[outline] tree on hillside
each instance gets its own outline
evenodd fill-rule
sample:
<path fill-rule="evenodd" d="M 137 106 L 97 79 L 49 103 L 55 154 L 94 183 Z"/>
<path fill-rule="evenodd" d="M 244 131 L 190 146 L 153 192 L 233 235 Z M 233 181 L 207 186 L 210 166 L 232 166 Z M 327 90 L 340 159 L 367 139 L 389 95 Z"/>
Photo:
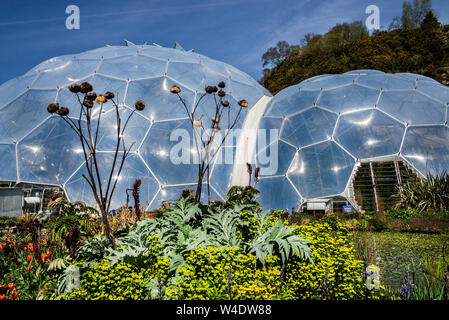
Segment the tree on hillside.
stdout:
<path fill-rule="evenodd" d="M 393 20 L 388 29 L 391 30 L 400 29 L 409 30 L 418 28 L 421 24 L 425 17 L 432 9 L 432 0 L 413 0 L 413 2 L 404 1 L 402 4 L 402 16 L 393 18 Z"/>
<path fill-rule="evenodd" d="M 278 65 L 289 55 L 290 49 L 290 45 L 285 41 L 279 41 L 275 47 L 270 48 L 262 55 L 263 67 L 269 66 L 274 67 Z"/>

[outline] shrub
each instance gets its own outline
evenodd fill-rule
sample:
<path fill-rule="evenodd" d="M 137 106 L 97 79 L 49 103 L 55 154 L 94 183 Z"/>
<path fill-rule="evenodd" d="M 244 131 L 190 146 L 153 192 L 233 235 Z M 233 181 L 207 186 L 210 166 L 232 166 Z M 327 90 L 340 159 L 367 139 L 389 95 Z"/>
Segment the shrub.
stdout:
<path fill-rule="evenodd" d="M 295 233 L 308 240 L 314 256 L 314 264 L 306 264 L 295 257 L 288 262 L 285 271 L 285 289 L 292 299 L 378 299 L 383 297 L 385 288 L 381 285 L 380 290 L 368 290 L 365 283 L 366 278 L 363 261 L 355 259 L 355 253 L 350 226 L 341 222 L 333 215 L 326 215 L 323 220 L 314 222 L 309 225 L 302 225 L 297 227 Z"/>
<path fill-rule="evenodd" d="M 167 289 L 167 297 L 174 299 L 199 299 L 203 300 L 214 299 L 261 299 L 266 300 L 276 298 L 280 292 L 280 283 L 281 271 L 279 260 L 276 256 L 266 258 L 266 264 L 260 268 L 256 268 L 256 256 L 249 254 L 242 254 L 240 248 L 218 248 L 209 247 L 205 248 L 199 248 L 192 251 L 186 257 L 186 265 L 178 270 L 179 276 L 176 282 L 172 286 Z"/>
<path fill-rule="evenodd" d="M 136 268 L 132 265 L 122 262 L 118 263 L 114 265 L 109 263 L 105 260 L 100 261 L 102 262 L 84 268 L 82 267 L 80 271 L 80 287 L 67 294 L 62 294 L 53 298 L 56 300 L 142 300 L 148 295 L 147 288 L 148 279 L 146 270 Z"/>
<path fill-rule="evenodd" d="M 419 213 L 414 209 L 391 209 L 393 210 L 388 210 L 385 212 L 386 216 L 396 219 L 400 219 L 403 220 L 408 219 L 413 216 L 415 216 Z"/>

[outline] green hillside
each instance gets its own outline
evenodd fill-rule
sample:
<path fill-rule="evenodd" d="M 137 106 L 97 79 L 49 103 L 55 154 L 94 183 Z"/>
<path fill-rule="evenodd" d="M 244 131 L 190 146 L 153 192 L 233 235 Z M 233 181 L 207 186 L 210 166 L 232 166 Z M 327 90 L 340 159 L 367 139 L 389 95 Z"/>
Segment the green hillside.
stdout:
<path fill-rule="evenodd" d="M 430 10 L 419 25 L 415 28 L 398 27 L 390 31 L 377 31 L 370 36 L 365 27 L 361 22 L 338 24 L 324 35 L 308 34 L 302 41 L 301 45 L 290 46 L 285 42 L 279 42 L 277 47 L 269 49 L 262 57 L 264 64 L 272 67 L 264 70 L 264 75 L 259 82 L 274 94 L 286 87 L 297 84 L 306 79 L 317 75 L 341 73 L 356 69 L 374 69 L 390 73 L 403 72 L 409 72 L 416 73 L 431 77 L 444 84 L 449 86 L 449 25 L 442 26 Z"/>

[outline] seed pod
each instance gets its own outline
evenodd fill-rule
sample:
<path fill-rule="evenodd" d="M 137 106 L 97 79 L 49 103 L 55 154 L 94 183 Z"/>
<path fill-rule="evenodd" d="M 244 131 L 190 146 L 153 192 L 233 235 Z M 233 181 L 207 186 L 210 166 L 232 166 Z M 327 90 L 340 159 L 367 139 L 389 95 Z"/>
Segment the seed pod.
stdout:
<path fill-rule="evenodd" d="M 67 116 L 69 113 L 69 109 L 64 107 L 60 107 L 62 108 L 59 108 L 58 113 L 60 116 Z"/>
<path fill-rule="evenodd" d="M 202 121 L 200 120 L 194 120 L 193 123 L 193 125 L 197 127 L 201 127 L 202 125 Z"/>
<path fill-rule="evenodd" d="M 84 106 L 88 108 L 92 108 L 93 106 L 93 100 L 85 100 L 83 103 Z"/>
<path fill-rule="evenodd" d="M 107 100 L 103 95 L 99 95 L 96 99 L 96 101 L 98 104 L 102 104 L 107 102 Z"/>
<path fill-rule="evenodd" d="M 212 122 L 217 123 L 219 123 L 220 119 L 220 117 L 218 116 L 216 117 L 212 117 Z"/>
<path fill-rule="evenodd" d="M 59 104 L 57 103 L 52 103 L 47 106 L 47 111 L 50 113 L 54 113 L 58 111 L 59 109 Z"/>
<path fill-rule="evenodd" d="M 219 97 L 223 97 L 227 94 L 222 90 L 219 90 L 217 94 L 218 94 Z"/>
<path fill-rule="evenodd" d="M 80 92 L 83 93 L 87 93 L 94 90 L 93 89 L 93 88 L 91 84 L 87 82 L 83 82 L 80 86 Z"/>
<path fill-rule="evenodd" d="M 228 102 L 230 101 L 224 100 L 220 103 L 225 107 L 229 107 L 230 103 Z"/>
<path fill-rule="evenodd" d="M 86 100 L 94 101 L 97 97 L 97 94 L 94 92 L 88 92 L 86 95 Z"/>
<path fill-rule="evenodd" d="M 107 92 L 104 94 L 105 98 L 109 100 L 109 99 L 113 99 L 114 97 L 114 93 L 107 91 L 109 92 Z"/>
<path fill-rule="evenodd" d="M 214 92 L 213 86 L 206 86 L 205 88 L 205 92 L 209 94 L 210 94 Z"/>
<path fill-rule="evenodd" d="M 139 111 L 141 111 L 145 109 L 145 103 L 142 101 L 140 100 L 136 102 L 135 105 L 136 109 Z"/>
<path fill-rule="evenodd" d="M 218 88 L 216 86 L 212 86 L 213 90 L 214 93 L 218 91 Z"/>
<path fill-rule="evenodd" d="M 237 103 L 242 107 L 247 108 L 248 106 L 248 102 L 245 100 L 241 100 Z"/>
<path fill-rule="evenodd" d="M 218 83 L 218 87 L 223 88 L 225 88 L 225 82 L 222 81 Z"/>
<path fill-rule="evenodd" d="M 181 92 L 181 90 L 178 86 L 174 85 L 173 85 L 170 90 L 171 93 L 176 94 L 180 92 Z"/>
<path fill-rule="evenodd" d="M 73 93 L 77 93 L 80 92 L 81 88 L 81 86 L 77 84 L 73 84 L 69 86 L 69 91 Z"/>

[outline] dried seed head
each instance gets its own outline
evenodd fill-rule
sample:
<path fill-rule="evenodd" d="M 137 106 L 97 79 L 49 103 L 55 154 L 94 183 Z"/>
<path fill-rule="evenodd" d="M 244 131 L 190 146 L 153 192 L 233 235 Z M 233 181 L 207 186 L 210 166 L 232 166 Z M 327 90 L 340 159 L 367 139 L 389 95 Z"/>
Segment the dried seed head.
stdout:
<path fill-rule="evenodd" d="M 194 120 L 193 123 L 193 125 L 197 127 L 201 127 L 202 125 L 202 121 L 200 120 Z"/>
<path fill-rule="evenodd" d="M 54 113 L 58 111 L 59 109 L 59 104 L 57 103 L 52 103 L 47 106 L 47 111 L 50 113 Z"/>
<path fill-rule="evenodd" d="M 205 88 L 205 92 L 209 94 L 210 94 L 214 92 L 213 86 L 206 86 Z"/>
<path fill-rule="evenodd" d="M 219 123 L 220 119 L 220 117 L 218 116 L 216 117 L 212 117 L 212 122 L 217 123 Z"/>
<path fill-rule="evenodd" d="M 88 108 L 92 108 L 93 106 L 93 100 L 85 100 L 83 103 L 84 106 Z"/>
<path fill-rule="evenodd" d="M 58 113 L 60 116 L 67 116 L 69 113 L 69 109 L 64 107 L 60 107 L 62 108 L 59 108 Z"/>
<path fill-rule="evenodd" d="M 218 83 L 218 87 L 223 88 L 225 88 L 225 82 L 222 81 Z"/>
<path fill-rule="evenodd" d="M 77 84 L 73 84 L 69 86 L 69 91 L 73 93 L 77 93 L 80 92 L 81 88 L 81 86 Z"/>
<path fill-rule="evenodd" d="M 83 93 L 87 93 L 94 90 L 93 89 L 93 88 L 91 84 L 87 82 L 83 82 L 80 86 L 80 92 Z"/>
<path fill-rule="evenodd" d="M 241 100 L 237 103 L 242 107 L 247 108 L 248 106 L 248 102 L 245 100 Z"/>
<path fill-rule="evenodd" d="M 229 101 L 225 100 L 220 103 L 225 107 L 229 107 L 230 104 Z"/>
<path fill-rule="evenodd" d="M 180 92 L 181 92 L 181 90 L 178 86 L 174 85 L 173 85 L 170 90 L 171 93 L 176 94 Z"/>
<path fill-rule="evenodd" d="M 222 90 L 219 90 L 217 94 L 218 94 L 219 97 L 223 97 L 227 94 Z"/>
<path fill-rule="evenodd" d="M 94 101 L 97 97 L 97 94 L 94 92 L 88 92 L 86 95 L 86 100 Z"/>
<path fill-rule="evenodd" d="M 109 100 L 109 99 L 113 99 L 114 97 L 114 93 L 107 91 L 109 92 L 107 92 L 104 94 L 105 98 Z"/>
<path fill-rule="evenodd" d="M 105 98 L 103 95 L 99 95 L 96 99 L 96 101 L 98 104 L 102 104 L 107 102 L 106 96 Z"/>
<path fill-rule="evenodd" d="M 216 86 L 212 86 L 213 90 L 214 93 L 218 91 L 218 88 Z"/>
<path fill-rule="evenodd" d="M 136 102 L 135 105 L 136 109 L 139 111 L 141 111 L 145 109 L 145 103 L 142 101 L 140 100 Z"/>

